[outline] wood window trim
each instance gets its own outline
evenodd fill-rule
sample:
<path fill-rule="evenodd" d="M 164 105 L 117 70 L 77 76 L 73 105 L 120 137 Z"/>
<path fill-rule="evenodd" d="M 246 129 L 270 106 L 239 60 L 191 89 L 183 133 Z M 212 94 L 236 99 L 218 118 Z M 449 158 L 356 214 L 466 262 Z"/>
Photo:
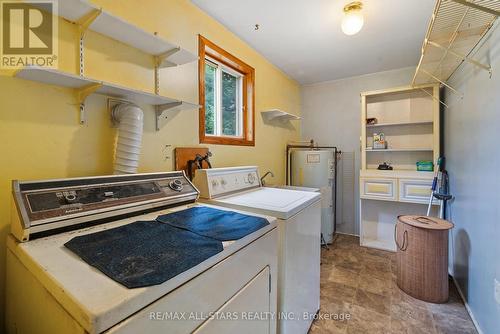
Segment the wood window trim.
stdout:
<path fill-rule="evenodd" d="M 231 145 L 246 146 L 255 146 L 255 72 L 254 68 L 245 63 L 199 34 L 199 59 L 198 63 L 199 81 L 199 142 L 207 144 Z M 205 63 L 206 55 L 218 61 L 243 75 L 243 103 L 242 116 L 243 120 L 242 137 L 240 138 L 207 135 L 205 132 Z"/>

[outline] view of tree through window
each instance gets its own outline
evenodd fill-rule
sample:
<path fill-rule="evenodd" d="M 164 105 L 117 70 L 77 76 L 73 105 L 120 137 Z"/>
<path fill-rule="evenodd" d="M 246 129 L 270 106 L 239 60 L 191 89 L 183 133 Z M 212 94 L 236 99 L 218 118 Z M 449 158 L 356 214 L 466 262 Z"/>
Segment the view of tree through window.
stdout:
<path fill-rule="evenodd" d="M 216 68 L 208 64 L 205 64 L 205 113 L 206 111 L 205 120 L 205 134 L 215 135 L 215 99 L 216 89 L 215 91 L 216 83 Z"/>
<path fill-rule="evenodd" d="M 200 143 L 223 145 L 255 146 L 255 69 L 199 34 L 199 58 L 198 62 L 199 76 L 199 83 L 198 87 L 200 108 L 199 113 L 199 135 Z"/>
<path fill-rule="evenodd" d="M 242 108 L 241 103 L 242 99 L 240 95 L 242 90 L 240 88 L 242 76 L 220 64 L 207 60 L 205 63 L 204 86 L 205 84 L 205 134 L 209 135 L 224 136 L 241 136 L 241 128 L 240 124 Z"/>
<path fill-rule="evenodd" d="M 222 119 L 223 125 L 222 132 L 224 135 L 237 136 L 237 111 L 238 93 L 237 78 L 230 74 L 223 71 L 222 74 Z"/>

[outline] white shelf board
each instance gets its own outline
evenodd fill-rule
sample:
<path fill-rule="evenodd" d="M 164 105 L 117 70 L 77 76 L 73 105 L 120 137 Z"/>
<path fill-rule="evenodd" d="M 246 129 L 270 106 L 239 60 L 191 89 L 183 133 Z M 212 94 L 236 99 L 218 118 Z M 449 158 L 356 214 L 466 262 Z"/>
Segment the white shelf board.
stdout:
<path fill-rule="evenodd" d="M 150 55 L 159 56 L 170 53 L 160 66 L 163 67 L 175 66 L 195 61 L 199 58 L 187 50 L 179 48 L 178 46 L 140 28 L 110 13 L 103 10 L 99 16 L 90 24 L 89 29 L 109 37 L 138 49 Z M 66 0 L 58 2 L 58 15 L 70 21 L 75 23 L 95 10 L 99 10 L 99 8 L 85 0 Z M 177 48 L 178 52 L 172 52 Z"/>
<path fill-rule="evenodd" d="M 262 111 L 261 114 L 269 120 L 277 120 L 284 121 L 297 120 L 301 120 L 301 117 L 286 112 L 278 109 L 269 109 L 271 110 Z"/>
<path fill-rule="evenodd" d="M 432 125 L 433 123 L 433 121 L 418 121 L 414 122 L 402 122 L 388 123 L 368 124 L 366 126 L 367 128 L 382 127 L 402 126 L 421 125 Z"/>
<path fill-rule="evenodd" d="M 100 83 L 99 81 L 63 72 L 57 70 L 33 66 L 34 67 L 26 67 L 22 69 L 17 71 L 14 75 L 15 77 L 19 78 L 43 83 L 53 85 L 70 88 L 78 89 L 83 88 L 90 85 Z"/>
<path fill-rule="evenodd" d="M 431 148 L 403 148 L 395 149 L 397 148 L 379 149 L 374 149 L 366 148 L 366 152 L 368 153 L 369 152 L 431 152 L 434 150 Z"/>
<path fill-rule="evenodd" d="M 429 180 L 433 180 L 434 172 L 418 171 L 416 169 L 404 169 L 384 170 L 380 170 L 373 168 L 369 168 L 371 169 L 360 170 L 360 177 L 376 177 L 381 178 L 379 177 L 385 178 L 390 177 L 418 179 Z"/>
<path fill-rule="evenodd" d="M 159 106 L 174 103 L 180 103 L 175 109 L 191 109 L 198 108 L 198 105 L 138 90 L 128 88 L 114 84 L 100 81 L 63 72 L 55 70 L 38 67 L 27 67 L 16 72 L 15 77 L 47 84 L 76 89 L 81 89 L 91 85 L 100 84 L 101 86 L 94 91 L 94 93 L 126 100 L 130 100 L 135 102 Z"/>

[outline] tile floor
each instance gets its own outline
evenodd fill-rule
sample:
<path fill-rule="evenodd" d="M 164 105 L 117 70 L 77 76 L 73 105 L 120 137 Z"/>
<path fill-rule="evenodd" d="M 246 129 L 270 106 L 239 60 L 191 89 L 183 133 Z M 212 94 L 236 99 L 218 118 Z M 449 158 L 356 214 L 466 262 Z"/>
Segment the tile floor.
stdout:
<path fill-rule="evenodd" d="M 358 238 L 345 235 L 339 235 L 329 250 L 322 249 L 321 282 L 321 307 L 320 314 L 325 317 L 314 321 L 309 334 L 328 333 L 371 334 L 384 333 L 433 334 L 444 333 L 448 334 L 477 333 L 473 324 L 462 302 L 454 285 L 450 282 L 450 295 L 449 302 L 445 304 L 437 304 L 427 303 L 413 298 L 407 295 L 398 288 L 395 282 L 395 253 L 360 247 Z M 333 319 L 326 319 L 331 314 Z M 345 318 L 350 314 L 350 319 Z"/>

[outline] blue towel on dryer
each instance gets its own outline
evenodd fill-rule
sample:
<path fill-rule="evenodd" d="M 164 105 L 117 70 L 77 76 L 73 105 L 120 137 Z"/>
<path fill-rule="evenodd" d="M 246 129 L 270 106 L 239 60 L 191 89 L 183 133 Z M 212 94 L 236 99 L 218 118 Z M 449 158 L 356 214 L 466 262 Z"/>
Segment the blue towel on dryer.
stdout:
<path fill-rule="evenodd" d="M 265 218 L 246 215 L 230 211 L 222 210 L 201 206 L 191 208 L 157 217 L 157 221 L 179 228 L 187 230 L 202 236 L 209 237 L 221 241 L 227 241 L 240 239 L 270 224 Z"/>
<path fill-rule="evenodd" d="M 187 231 L 154 221 L 139 221 L 130 224 L 86 235 L 78 236 L 65 243 L 65 246 L 79 256 L 90 265 L 98 269 L 112 279 L 129 288 L 143 287 L 160 284 L 197 265 L 224 250 L 222 242 Z"/>

